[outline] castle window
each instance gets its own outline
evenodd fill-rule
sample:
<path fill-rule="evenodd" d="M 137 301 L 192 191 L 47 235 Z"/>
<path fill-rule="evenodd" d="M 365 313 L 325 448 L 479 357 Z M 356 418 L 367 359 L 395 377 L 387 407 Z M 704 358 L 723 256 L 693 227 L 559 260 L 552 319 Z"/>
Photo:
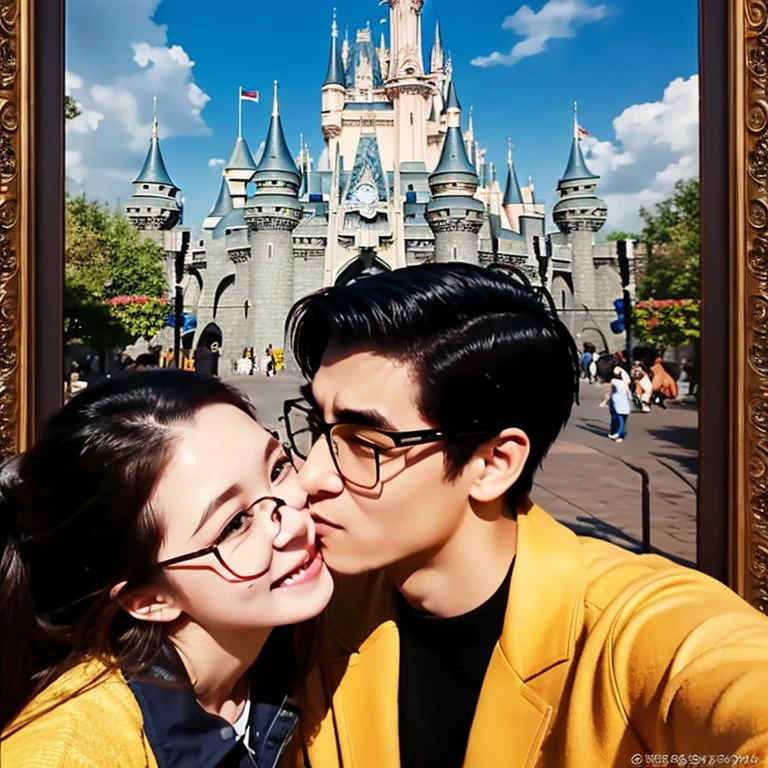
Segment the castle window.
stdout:
<path fill-rule="evenodd" d="M 202 239 L 200 240 L 199 241 L 199 247 L 203 247 L 205 243 L 206 242 Z"/>
<path fill-rule="evenodd" d="M 268 257 L 270 260 L 273 256 L 274 250 L 273 243 L 269 243 L 268 246 Z"/>
<path fill-rule="evenodd" d="M 144 190 L 149 189 L 149 185 L 148 184 L 144 184 L 143 187 Z"/>
<path fill-rule="evenodd" d="M 164 185 L 160 185 L 159 188 L 160 191 L 164 191 L 165 190 L 165 186 Z"/>
<path fill-rule="evenodd" d="M 458 260 L 458 250 L 457 246 L 453 246 L 452 249 L 452 258 L 453 262 Z"/>
<path fill-rule="evenodd" d="M 566 293 L 563 289 L 563 291 L 561 291 L 561 308 L 564 309 L 566 308 Z"/>

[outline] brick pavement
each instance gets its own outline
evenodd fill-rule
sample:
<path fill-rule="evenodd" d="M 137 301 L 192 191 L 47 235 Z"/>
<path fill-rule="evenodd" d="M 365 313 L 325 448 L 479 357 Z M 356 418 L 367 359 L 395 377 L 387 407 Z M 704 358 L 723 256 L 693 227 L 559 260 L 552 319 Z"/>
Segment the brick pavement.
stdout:
<path fill-rule="evenodd" d="M 651 414 L 632 414 L 629 423 L 629 436 L 623 444 L 616 444 L 607 439 L 608 410 L 598 408 L 602 387 L 582 385 L 581 404 L 575 407 L 571 421 L 545 461 L 543 468 L 537 476 L 531 498 L 553 515 L 581 534 L 597 536 L 634 551 L 641 551 L 641 482 L 639 476 L 616 460 L 618 456 L 647 470 L 651 480 L 651 543 L 654 550 L 680 561 L 694 564 L 696 557 L 696 494 L 685 481 L 695 486 L 698 468 L 696 444 L 698 433 L 697 412 L 689 407 L 672 405 L 665 411 L 655 407 Z M 261 374 L 252 377 L 232 376 L 226 378 L 251 396 L 267 425 L 278 429 L 283 399 L 296 396 L 299 383 L 295 377 L 284 375 L 268 379 Z"/>

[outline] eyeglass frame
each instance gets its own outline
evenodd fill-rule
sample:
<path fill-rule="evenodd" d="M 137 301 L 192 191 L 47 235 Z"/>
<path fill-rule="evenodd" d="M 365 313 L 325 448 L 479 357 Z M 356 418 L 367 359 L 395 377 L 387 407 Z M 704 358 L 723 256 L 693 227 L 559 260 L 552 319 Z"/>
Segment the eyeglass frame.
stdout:
<path fill-rule="evenodd" d="M 492 434 L 487 430 L 480 430 L 461 432 L 451 432 L 435 428 L 422 430 L 402 431 L 388 431 L 380 428 L 346 422 L 337 422 L 330 424 L 322 420 L 318 423 L 319 433 L 318 438 L 312 442 L 312 447 L 324 435 L 336 470 L 344 481 L 367 490 L 377 487 L 381 479 L 380 447 L 372 445 L 376 470 L 376 479 L 373 485 L 367 486 L 350 480 L 341 469 L 331 441 L 331 434 L 334 428 L 342 426 L 356 427 L 380 434 L 392 440 L 395 444 L 388 450 L 440 442 L 488 436 Z M 292 451 L 302 460 L 307 459 L 297 447 L 293 432 L 289 415 L 293 408 L 302 411 L 308 415 L 313 415 L 317 412 L 305 398 L 297 398 L 284 401 L 283 416 Z"/>
<path fill-rule="evenodd" d="M 235 572 L 225 561 L 218 548 L 222 542 L 217 540 L 214 544 L 191 553 L 179 556 L 157 563 L 154 567 L 160 569 L 179 564 L 203 557 L 209 554 L 214 554 L 220 564 L 232 575 L 241 580 L 246 581 L 254 580 L 262 577 L 268 573 L 270 568 L 265 569 L 264 571 L 256 575 L 244 576 Z M 276 506 L 274 512 L 279 512 L 280 508 L 287 506 L 287 502 L 281 498 L 273 496 L 262 496 L 240 512 L 246 512 L 262 502 L 269 500 L 276 502 Z"/>

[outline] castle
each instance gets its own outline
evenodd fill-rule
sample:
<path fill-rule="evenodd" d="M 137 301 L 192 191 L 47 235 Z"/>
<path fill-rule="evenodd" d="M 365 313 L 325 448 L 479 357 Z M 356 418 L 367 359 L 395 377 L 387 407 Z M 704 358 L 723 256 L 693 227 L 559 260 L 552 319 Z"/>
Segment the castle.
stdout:
<path fill-rule="evenodd" d="M 285 138 L 275 82 L 272 113 L 262 155 L 256 160 L 241 134 L 224 169 L 219 194 L 201 229 L 194 229 L 185 268 L 184 308 L 197 316 L 197 330 L 185 337 L 185 347 L 219 342 L 224 359 L 236 359 L 246 347 L 282 346 L 285 315 L 296 300 L 324 286 L 347 282 L 366 275 L 425 262 L 469 261 L 483 265 L 495 264 L 546 285 L 577 339 L 620 348 L 621 340 L 610 332 L 613 301 L 622 295 L 615 243 L 595 243 L 595 234 L 606 221 L 607 206 L 595 193 L 598 178 L 587 168 L 580 145 L 576 119 L 567 167 L 558 185 L 560 197 L 551 214 L 558 231 L 546 233 L 544 204 L 536 201 L 534 184 L 520 185 L 509 144 L 504 184 L 476 138 L 472 110 L 462 131 L 462 112 L 449 56 L 444 49 L 438 23 L 427 70 L 422 55 L 422 0 L 389 0 L 391 40 L 375 46 L 369 26 L 357 31 L 354 42 L 340 39 L 335 15 L 332 26 L 329 61 L 322 89 L 321 122 L 325 147 L 316 164 L 302 136 L 298 156 L 293 158 Z M 156 118 L 149 151 L 125 210 L 134 226 L 161 241 L 164 232 L 181 227 L 181 191 L 173 182 L 162 158 Z"/>

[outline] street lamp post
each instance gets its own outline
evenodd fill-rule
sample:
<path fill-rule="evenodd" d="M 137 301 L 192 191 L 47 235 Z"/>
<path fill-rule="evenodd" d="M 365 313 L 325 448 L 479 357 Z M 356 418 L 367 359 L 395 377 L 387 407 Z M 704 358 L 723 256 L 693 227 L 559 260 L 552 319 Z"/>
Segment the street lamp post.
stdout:
<path fill-rule="evenodd" d="M 165 233 L 165 250 L 169 258 L 173 256 L 174 262 L 175 289 L 174 294 L 174 357 L 177 369 L 181 370 L 183 367 L 181 357 L 181 341 L 183 321 L 183 283 L 185 260 L 190 245 L 190 230 L 183 231 L 175 230 Z"/>

